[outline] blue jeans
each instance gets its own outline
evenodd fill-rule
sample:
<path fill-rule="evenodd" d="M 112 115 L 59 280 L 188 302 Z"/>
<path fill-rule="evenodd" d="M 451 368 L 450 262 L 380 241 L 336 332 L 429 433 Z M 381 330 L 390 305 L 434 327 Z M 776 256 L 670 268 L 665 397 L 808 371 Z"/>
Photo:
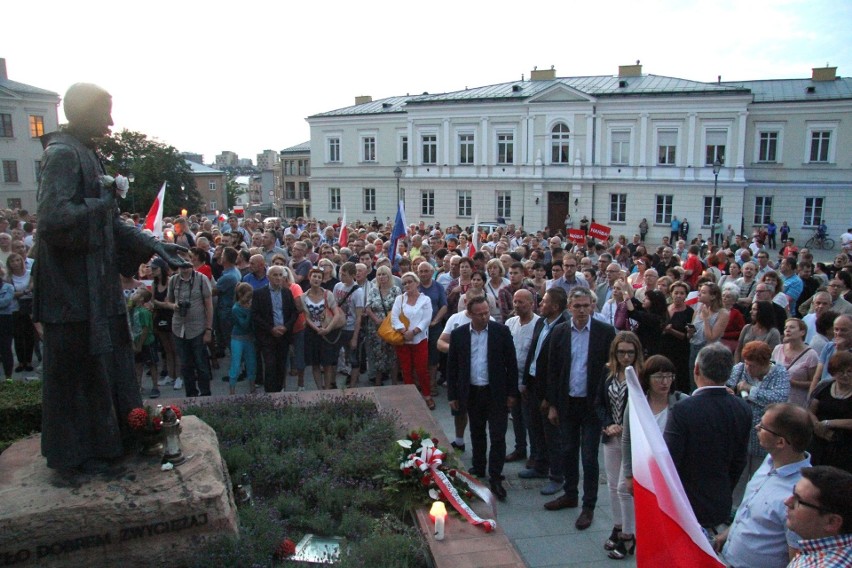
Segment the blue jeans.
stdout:
<path fill-rule="evenodd" d="M 255 383 L 256 378 L 257 364 L 255 346 L 252 340 L 245 338 L 236 336 L 232 336 L 230 341 L 231 357 L 231 362 L 229 372 L 229 387 L 235 387 L 240 370 L 240 364 L 243 359 L 245 361 L 246 375 L 251 385 Z"/>
<path fill-rule="evenodd" d="M 204 332 L 196 337 L 188 339 L 175 336 L 175 345 L 181 361 L 181 373 L 184 380 L 185 392 L 187 397 L 200 396 L 210 396 L 211 371 L 206 346 L 204 342 Z"/>
<path fill-rule="evenodd" d="M 570 497 L 578 497 L 580 458 L 582 454 L 583 476 L 583 494 L 582 503 L 584 508 L 595 508 L 599 483 L 599 469 L 598 454 L 602 425 L 597 413 L 587 405 L 587 397 L 569 397 L 567 412 L 559 412 L 559 427 L 562 445 L 560 453 L 565 479 L 564 486 L 565 494 Z"/>

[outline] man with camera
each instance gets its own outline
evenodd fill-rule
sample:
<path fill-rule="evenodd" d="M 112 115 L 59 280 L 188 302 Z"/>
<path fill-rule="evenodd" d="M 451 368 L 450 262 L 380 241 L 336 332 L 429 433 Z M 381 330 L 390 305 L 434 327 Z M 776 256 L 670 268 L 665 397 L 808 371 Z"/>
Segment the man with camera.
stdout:
<path fill-rule="evenodd" d="M 211 373 L 206 345 L 212 341 L 212 325 L 213 313 L 211 287 L 208 279 L 194 270 L 191 266 L 179 268 L 179 272 L 170 279 L 168 290 L 167 301 L 171 303 L 174 310 L 172 325 L 172 331 L 175 337 L 175 343 L 181 362 L 181 371 L 184 381 L 186 396 L 210 396 Z"/>

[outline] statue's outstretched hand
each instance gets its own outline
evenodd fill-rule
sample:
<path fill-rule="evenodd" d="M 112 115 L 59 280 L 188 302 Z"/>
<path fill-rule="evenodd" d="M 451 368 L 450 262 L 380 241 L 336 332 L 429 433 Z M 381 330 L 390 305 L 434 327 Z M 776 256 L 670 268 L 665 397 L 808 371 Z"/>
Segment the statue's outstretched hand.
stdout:
<path fill-rule="evenodd" d="M 168 243 L 158 242 L 154 249 L 155 251 L 171 268 L 176 269 L 184 267 L 189 267 L 190 263 L 177 255 L 181 252 L 185 253 L 189 251 L 185 247 L 172 243 Z"/>

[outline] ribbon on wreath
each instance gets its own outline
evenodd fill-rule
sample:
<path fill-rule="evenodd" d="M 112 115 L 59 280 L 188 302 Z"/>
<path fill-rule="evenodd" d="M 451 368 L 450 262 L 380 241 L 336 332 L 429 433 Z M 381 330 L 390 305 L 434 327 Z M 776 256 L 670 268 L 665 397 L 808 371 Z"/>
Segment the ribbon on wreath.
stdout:
<path fill-rule="evenodd" d="M 482 527 L 487 533 L 492 531 L 498 526 L 494 518 L 484 519 L 477 515 L 461 497 L 452 483 L 444 472 L 440 470 L 445 453 L 435 447 L 431 440 L 425 439 L 416 453 L 409 457 L 413 464 L 424 473 L 428 472 L 433 481 L 450 504 L 471 524 Z M 471 491 L 491 506 L 493 516 L 495 508 L 495 500 L 491 491 L 475 478 L 463 472 L 456 470 L 451 470 L 453 474 L 469 487 Z"/>

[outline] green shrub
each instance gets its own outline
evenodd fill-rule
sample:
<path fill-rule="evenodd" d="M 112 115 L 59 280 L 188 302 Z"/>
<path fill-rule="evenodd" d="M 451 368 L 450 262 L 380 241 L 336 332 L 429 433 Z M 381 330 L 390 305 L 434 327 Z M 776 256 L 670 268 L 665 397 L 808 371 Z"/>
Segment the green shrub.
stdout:
<path fill-rule="evenodd" d="M 7 381 L 0 382 L 0 452 L 19 439 L 41 431 L 42 407 L 41 381 Z"/>

